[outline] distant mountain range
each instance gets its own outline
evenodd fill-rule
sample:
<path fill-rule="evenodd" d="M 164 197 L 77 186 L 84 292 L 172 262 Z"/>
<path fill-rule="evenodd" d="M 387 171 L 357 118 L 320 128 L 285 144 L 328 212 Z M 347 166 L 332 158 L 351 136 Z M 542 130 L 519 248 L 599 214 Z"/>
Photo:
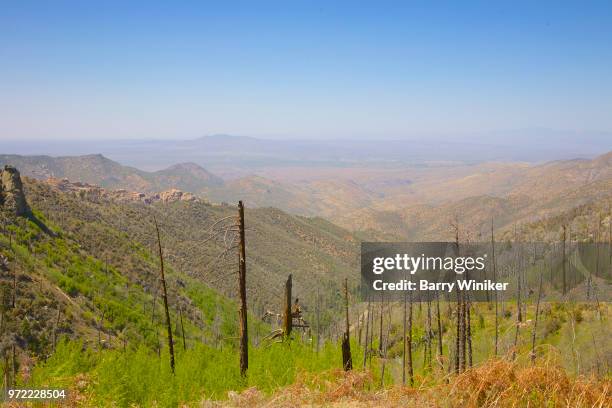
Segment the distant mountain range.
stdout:
<path fill-rule="evenodd" d="M 283 168 L 289 166 L 324 166 L 343 167 L 357 164 L 395 166 L 418 165 L 443 162 L 472 163 L 511 161 L 526 161 L 532 163 L 579 157 L 592 157 L 611 148 L 612 132 L 574 132 L 543 129 L 525 129 L 513 131 L 480 133 L 482 134 L 410 135 L 373 139 L 270 139 L 220 134 L 185 140 L 55 140 L 51 143 L 28 141 L 3 141 L 3 152 L 26 155 L 43 154 L 58 156 L 98 153 L 124 164 L 151 171 L 160 170 L 177 163 L 192 162 L 204 167 L 221 176 L 242 176 L 267 167 Z"/>
<path fill-rule="evenodd" d="M 150 172 L 119 164 L 101 155 L 63 157 L 0 155 L 0 165 L 11 164 L 20 169 L 23 175 L 43 179 L 51 176 L 100 185 L 106 188 L 152 193 L 173 189 L 191 192 L 213 202 L 234 202 L 241 198 L 251 207 L 275 207 L 298 215 L 322 216 L 347 229 L 386 239 L 407 239 L 416 240 L 449 238 L 449 221 L 456 217 L 462 220 L 465 232 L 477 236 L 495 218 L 495 228 L 502 229 L 518 223 L 533 222 L 597 200 L 608 202 L 612 195 L 612 151 L 591 159 L 563 160 L 534 165 L 518 162 L 492 162 L 473 164 L 441 163 L 394 167 L 357 165 L 338 168 L 324 165 L 300 166 L 263 170 L 258 174 L 223 179 L 194 163 L 176 164 L 162 170 Z M 242 141 L 247 145 L 252 141 L 248 138 Z M 225 137 L 219 137 L 219 143 L 224 143 Z"/>

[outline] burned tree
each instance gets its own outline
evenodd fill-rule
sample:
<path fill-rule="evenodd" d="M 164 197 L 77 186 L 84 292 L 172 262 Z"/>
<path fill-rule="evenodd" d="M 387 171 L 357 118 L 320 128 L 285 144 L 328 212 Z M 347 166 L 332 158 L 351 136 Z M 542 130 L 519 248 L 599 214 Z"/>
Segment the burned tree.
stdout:
<path fill-rule="evenodd" d="M 242 376 L 245 376 L 248 368 L 248 338 L 247 315 L 246 282 L 246 268 L 245 231 L 244 208 L 242 201 L 239 201 L 238 207 L 239 215 L 239 283 L 240 305 L 239 317 L 240 319 L 240 372 Z"/>
<path fill-rule="evenodd" d="M 367 358 L 369 350 L 369 336 L 370 328 L 371 300 L 371 296 L 368 292 L 368 302 L 366 316 L 366 326 L 365 331 L 364 348 L 363 363 L 363 367 L 365 370 Z"/>
<path fill-rule="evenodd" d="M 157 237 L 158 246 L 160 262 L 160 279 L 162 290 L 162 294 L 164 303 L 164 307 L 166 320 L 168 343 L 170 358 L 170 366 L 173 374 L 175 371 L 175 362 L 174 349 L 170 316 L 168 302 L 167 290 L 165 277 L 164 266 L 163 254 L 160 235 L 159 228 L 156 218 L 153 216 Z"/>
<path fill-rule="evenodd" d="M 498 294 L 496 290 L 494 294 L 495 298 L 495 327 L 494 346 L 495 344 L 494 351 L 494 356 L 498 356 L 498 348 L 499 326 L 498 299 Z M 492 259 L 493 277 L 493 281 L 496 282 L 497 280 L 495 252 L 494 230 L 493 223 L 493 217 L 491 220 L 491 243 Z"/>
<path fill-rule="evenodd" d="M 427 369 L 431 371 L 432 365 L 432 342 L 433 336 L 432 325 L 431 302 L 429 298 L 426 300 L 427 304 L 426 331 L 426 349 L 425 358 Z"/>
<path fill-rule="evenodd" d="M 437 320 L 438 342 L 438 361 L 442 370 L 444 369 L 443 341 L 442 327 L 441 322 L 440 305 L 439 292 L 436 292 L 436 312 Z"/>
<path fill-rule="evenodd" d="M 413 386 L 414 384 L 414 376 L 413 361 L 412 350 L 413 316 L 413 308 L 412 293 L 410 293 L 409 296 L 408 322 L 407 348 L 407 357 L 408 369 L 410 385 Z"/>
<path fill-rule="evenodd" d="M 247 314 L 246 273 L 246 252 L 245 221 L 243 201 L 239 201 L 238 206 L 238 212 L 237 216 L 226 216 L 215 221 L 208 229 L 206 239 L 197 245 L 210 241 L 218 245 L 221 249 L 206 267 L 211 266 L 223 260 L 228 261 L 228 255 L 233 253 L 234 250 L 238 249 L 238 288 L 239 308 L 238 312 L 239 334 L 240 372 L 244 377 L 248 368 L 248 337 Z M 227 269 L 234 261 L 223 264 L 221 280 L 227 277 Z M 232 274 L 236 274 L 235 268 Z"/>
<path fill-rule="evenodd" d="M 563 225 L 562 230 L 562 274 L 563 294 L 565 297 L 567 288 L 566 287 L 566 236 L 567 232 L 566 229 L 567 229 L 566 225 Z M 571 242 L 571 237 L 570 240 Z"/>
<path fill-rule="evenodd" d="M 285 284 L 285 300 L 283 318 L 283 333 L 286 337 L 290 336 L 292 329 L 292 312 L 291 308 L 292 302 L 292 275 L 290 274 Z"/>
<path fill-rule="evenodd" d="M 532 334 L 532 338 L 531 359 L 532 363 L 535 362 L 536 355 L 535 350 L 536 337 L 537 327 L 539 316 L 540 301 L 541 297 L 542 289 L 542 284 L 543 276 L 541 273 L 540 278 L 538 296 L 536 307 L 534 324 Z"/>
<path fill-rule="evenodd" d="M 402 343 L 403 347 L 402 358 L 402 385 L 406 385 L 406 337 L 407 333 L 406 329 L 407 311 L 407 298 L 406 291 L 404 291 L 403 298 L 403 320 L 402 318 L 403 326 L 403 330 Z M 406 272 L 403 277 L 406 278 Z"/>
<path fill-rule="evenodd" d="M 345 302 L 346 322 L 346 326 L 342 341 L 342 351 L 343 367 L 346 372 L 352 370 L 352 359 L 350 347 L 350 334 L 349 311 L 348 286 L 348 279 L 345 278 L 344 286 Z"/>

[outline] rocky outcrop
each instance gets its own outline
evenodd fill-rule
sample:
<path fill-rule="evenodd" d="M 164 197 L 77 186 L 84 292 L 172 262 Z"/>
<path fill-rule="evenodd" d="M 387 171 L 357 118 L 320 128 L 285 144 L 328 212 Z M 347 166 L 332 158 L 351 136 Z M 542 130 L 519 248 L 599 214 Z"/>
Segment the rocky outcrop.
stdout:
<path fill-rule="evenodd" d="M 200 201 L 200 199 L 191 193 L 175 189 L 153 194 L 147 194 L 140 192 L 131 192 L 124 189 L 114 190 L 110 190 L 91 184 L 79 182 L 71 182 L 67 179 L 48 178 L 46 183 L 63 192 L 70 192 L 93 201 L 104 200 L 109 200 L 119 202 L 141 202 L 146 204 L 150 204 L 155 202 L 170 203 L 178 201 Z"/>
<path fill-rule="evenodd" d="M 172 190 L 165 191 L 155 195 L 152 197 L 154 200 L 158 200 L 165 203 L 173 202 L 178 201 L 196 201 L 197 199 L 192 193 L 186 192 L 176 189 L 170 189 Z"/>
<path fill-rule="evenodd" d="M 14 167 L 6 165 L 3 170 L 0 170 L 0 205 L 4 211 L 6 210 L 18 216 L 30 215 L 30 209 L 26 201 L 22 183 L 19 171 Z"/>

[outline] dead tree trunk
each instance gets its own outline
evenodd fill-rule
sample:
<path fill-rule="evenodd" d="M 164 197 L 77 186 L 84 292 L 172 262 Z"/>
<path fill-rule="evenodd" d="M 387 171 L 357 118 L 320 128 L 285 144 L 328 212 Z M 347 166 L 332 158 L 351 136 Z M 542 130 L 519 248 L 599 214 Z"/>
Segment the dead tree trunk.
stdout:
<path fill-rule="evenodd" d="M 368 301 L 366 319 L 365 337 L 364 342 L 363 366 L 364 370 L 366 366 L 367 357 L 369 352 L 369 336 L 370 329 L 371 301 L 371 296 L 372 295 L 368 294 Z"/>
<path fill-rule="evenodd" d="M 375 323 L 374 318 L 375 320 L 374 305 L 372 305 L 372 308 L 369 314 L 370 316 L 371 314 L 370 323 L 370 337 L 369 342 L 368 357 L 370 367 L 371 367 L 371 363 L 372 355 L 374 351 L 373 346 L 374 331 L 375 327 L 374 325 Z"/>
<path fill-rule="evenodd" d="M 240 326 L 240 370 L 241 376 L 245 376 L 248 368 L 248 338 L 247 315 L 246 281 L 246 261 L 245 236 L 244 207 L 242 201 L 239 201 L 238 207 L 239 213 L 239 284 L 240 306 L 239 312 Z"/>
<path fill-rule="evenodd" d="M 565 297 L 566 293 L 566 225 L 563 225 L 562 244 L 562 264 L 563 294 Z"/>
<path fill-rule="evenodd" d="M 410 293 L 409 296 L 408 322 L 407 348 L 408 369 L 410 385 L 413 386 L 414 384 L 414 372 L 413 365 L 412 346 L 413 310 L 412 293 Z"/>
<path fill-rule="evenodd" d="M 155 216 L 154 220 L 156 231 L 158 244 L 158 248 L 160 261 L 160 277 L 161 281 L 162 293 L 164 304 L 164 308 L 166 320 L 168 343 L 169 350 L 170 356 L 170 365 L 173 375 L 175 371 L 175 363 L 174 348 L 170 316 L 168 303 L 167 288 L 166 284 L 164 267 L 163 254 L 160 235 L 159 229 Z"/>
<path fill-rule="evenodd" d="M 460 326 L 461 332 L 461 339 L 460 344 L 461 348 L 460 363 L 460 370 L 461 372 L 465 371 L 466 365 L 466 349 L 467 337 L 466 332 L 467 334 L 466 325 L 466 303 L 465 298 L 466 294 L 461 290 L 461 322 Z"/>
<path fill-rule="evenodd" d="M 285 287 L 285 300 L 283 318 L 284 318 L 283 323 L 283 332 L 286 337 L 290 336 L 292 329 L 292 313 L 291 309 L 292 295 L 292 275 L 290 274 L 286 282 Z"/>
<path fill-rule="evenodd" d="M 181 330 L 182 337 L 184 350 L 186 350 L 186 344 L 185 333 L 184 329 L 182 311 L 182 307 L 180 307 L 179 310 L 179 316 L 180 320 Z"/>
<path fill-rule="evenodd" d="M 316 350 L 318 354 L 320 342 L 320 300 L 319 290 L 317 287 L 316 311 L 316 327 L 317 325 L 316 332 Z"/>
<path fill-rule="evenodd" d="M 427 366 L 428 370 L 432 370 L 432 339 L 433 335 L 432 328 L 431 302 L 431 301 L 428 297 L 427 302 L 427 316 L 426 325 L 427 335 L 426 339 L 427 349 Z"/>
<path fill-rule="evenodd" d="M 531 359 L 532 363 L 535 362 L 536 355 L 535 351 L 536 335 L 539 313 L 540 302 L 542 289 L 542 280 L 543 276 L 541 275 L 540 274 L 540 279 L 536 309 L 534 323 L 532 334 L 532 338 Z"/>
<path fill-rule="evenodd" d="M 357 306 L 357 311 L 356 328 L 356 332 L 357 344 L 360 348 L 361 344 L 362 328 L 361 320 L 361 316 L 359 313 L 359 309 Z"/>
<path fill-rule="evenodd" d="M 468 365 L 470 368 L 473 367 L 473 353 L 472 346 L 471 323 L 471 303 L 470 299 L 469 294 L 466 294 L 465 306 L 466 310 L 466 318 L 467 322 L 466 327 L 467 347 L 468 361 Z"/>
<path fill-rule="evenodd" d="M 455 361 L 455 372 L 459 374 L 460 368 L 460 354 L 461 346 L 460 348 L 461 334 L 460 324 L 461 318 L 461 305 L 460 294 L 459 289 L 456 289 L 457 300 L 456 323 L 455 353 L 454 359 Z"/>
<path fill-rule="evenodd" d="M 380 316 L 380 322 L 379 343 L 379 355 L 381 355 L 382 357 L 383 351 L 383 318 L 384 300 L 383 291 L 381 291 L 381 295 Z"/>
<path fill-rule="evenodd" d="M 520 272 L 517 275 L 517 317 L 515 333 L 513 348 L 512 359 L 513 361 L 516 357 L 517 351 L 518 341 L 520 326 L 522 320 L 521 313 L 521 296 L 520 298 L 521 287 Z"/>
<path fill-rule="evenodd" d="M 494 352 L 495 358 L 498 354 L 498 348 L 499 326 L 498 299 L 498 294 L 496 290 L 494 294 L 495 298 L 495 329 L 494 341 L 495 343 Z M 493 278 L 494 283 L 497 281 L 496 272 L 495 246 L 494 237 L 493 218 L 491 221 L 491 238 L 492 256 Z"/>
<path fill-rule="evenodd" d="M 407 296 L 406 291 L 404 291 L 403 302 L 403 338 L 402 336 L 403 341 L 402 364 L 402 385 L 406 385 L 406 345 L 407 326 L 406 328 L 407 320 Z M 406 273 L 405 276 L 406 278 Z"/>
<path fill-rule="evenodd" d="M 465 348 L 464 345 L 464 317 L 463 300 L 461 290 L 457 287 L 456 291 L 457 299 L 457 319 L 456 324 L 455 371 L 457 373 L 463 371 L 464 353 Z M 450 225 L 454 228 L 455 238 L 455 252 L 456 256 L 460 256 L 459 239 L 459 222 L 456 216 L 454 222 Z"/>
<path fill-rule="evenodd" d="M 350 333 L 349 310 L 348 287 L 348 279 L 345 278 L 344 288 L 345 296 L 346 327 L 342 342 L 342 348 L 343 366 L 345 371 L 349 371 L 352 370 L 352 359 L 350 347 Z"/>
<path fill-rule="evenodd" d="M 438 341 L 438 362 L 442 370 L 444 369 L 443 342 L 443 338 L 441 322 L 439 292 L 436 292 L 436 311 L 437 319 Z"/>

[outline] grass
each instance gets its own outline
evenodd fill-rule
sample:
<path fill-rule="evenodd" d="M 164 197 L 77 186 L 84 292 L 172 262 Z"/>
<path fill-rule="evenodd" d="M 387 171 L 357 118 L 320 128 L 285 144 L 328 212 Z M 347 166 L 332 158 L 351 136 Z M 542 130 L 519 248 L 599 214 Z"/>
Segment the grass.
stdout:
<path fill-rule="evenodd" d="M 215 349 L 205 345 L 198 345 L 186 351 L 178 350 L 176 375 L 170 372 L 165 349 L 160 356 L 143 346 L 134 349 L 93 351 L 74 341 L 63 341 L 53 356 L 36 366 L 27 382 L 20 385 L 30 387 L 66 387 L 70 390 L 66 406 L 99 407 L 113 406 L 123 407 L 232 406 L 246 407 L 265 406 L 352 406 L 496 407 L 532 406 L 537 407 L 608 407 L 612 402 L 612 381 L 609 377 L 571 376 L 555 358 L 539 359 L 534 366 L 521 357 L 514 362 L 504 359 L 489 359 L 458 375 L 443 373 L 436 369 L 424 376 L 417 376 L 414 387 L 389 384 L 382 388 L 378 375 L 380 361 L 375 357 L 371 369 L 363 370 L 358 362 L 354 371 L 347 374 L 339 368 L 340 349 L 337 344 L 327 343 L 317 353 L 309 343 L 294 341 L 250 348 L 250 364 L 247 378 L 238 376 L 238 353 L 232 348 Z M 353 343 L 353 355 L 356 363 L 362 351 Z"/>
<path fill-rule="evenodd" d="M 248 374 L 245 379 L 239 376 L 237 351 L 232 347 L 214 348 L 201 343 L 187 350 L 177 347 L 175 376 L 170 371 L 166 348 L 159 356 L 152 350 L 142 345 L 133 349 L 93 351 L 74 341 L 64 341 L 59 344 L 55 353 L 46 361 L 36 365 L 29 379 L 21 385 L 29 387 L 67 387 L 70 391 L 71 403 L 87 406 L 151 406 L 174 407 L 184 404 L 195 404 L 203 399 L 214 400 L 225 400 L 230 392 L 238 392 L 253 387 L 266 394 L 293 383 L 305 373 L 323 373 L 341 365 L 338 345 L 327 342 L 317 354 L 312 345 L 298 339 L 290 342 L 274 343 L 264 347 L 251 347 Z M 358 349 L 353 345 L 356 354 Z"/>

